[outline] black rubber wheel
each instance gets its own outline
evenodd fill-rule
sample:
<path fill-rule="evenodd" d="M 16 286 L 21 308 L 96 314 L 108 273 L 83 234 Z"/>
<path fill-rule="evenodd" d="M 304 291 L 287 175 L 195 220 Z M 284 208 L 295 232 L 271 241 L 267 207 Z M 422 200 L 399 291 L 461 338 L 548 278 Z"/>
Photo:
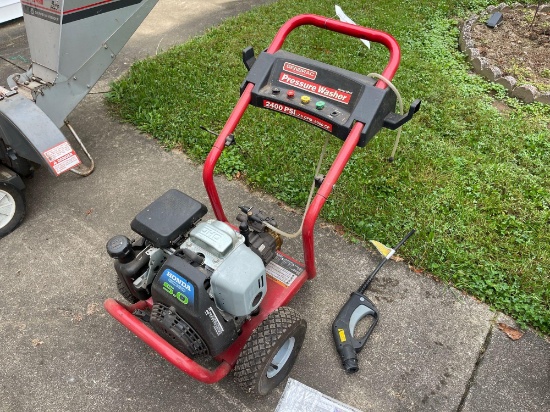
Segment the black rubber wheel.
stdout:
<path fill-rule="evenodd" d="M 23 192 L 18 189 L 14 186 L 5 182 L 0 182 L 0 238 L 4 237 L 15 229 L 21 222 L 25 216 L 26 206 Z"/>
<path fill-rule="evenodd" d="M 296 311 L 288 307 L 281 307 L 268 316 L 250 336 L 237 361 L 234 371 L 234 379 L 245 392 L 260 395 L 266 395 L 286 378 L 295 362 L 304 340 L 307 328 L 307 324 Z"/>

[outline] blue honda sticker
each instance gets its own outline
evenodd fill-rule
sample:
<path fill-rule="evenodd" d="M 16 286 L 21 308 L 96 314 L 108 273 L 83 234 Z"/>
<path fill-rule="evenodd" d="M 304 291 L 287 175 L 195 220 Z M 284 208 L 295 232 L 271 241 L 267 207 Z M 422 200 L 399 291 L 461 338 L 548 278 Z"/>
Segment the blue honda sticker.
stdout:
<path fill-rule="evenodd" d="M 180 275 L 173 271 L 169 269 L 165 269 L 162 274 L 159 280 L 163 286 L 163 290 L 169 294 L 174 297 L 183 304 L 187 304 L 194 305 L 194 288 L 193 284 L 189 282 Z"/>

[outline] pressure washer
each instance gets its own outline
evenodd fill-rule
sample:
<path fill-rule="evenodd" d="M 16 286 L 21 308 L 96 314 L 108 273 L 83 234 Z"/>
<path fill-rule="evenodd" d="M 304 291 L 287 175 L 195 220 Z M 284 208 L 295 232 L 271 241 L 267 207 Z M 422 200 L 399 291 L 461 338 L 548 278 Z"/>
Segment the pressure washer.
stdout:
<path fill-rule="evenodd" d="M 313 236 L 315 223 L 324 204 L 356 147 L 363 147 L 383 128 L 396 129 L 411 119 L 421 103 L 417 99 L 405 115 L 393 113 L 397 99 L 396 93 L 387 86 L 399 66 L 400 50 L 397 41 L 387 33 L 315 15 L 305 14 L 290 19 L 279 30 L 270 46 L 256 58 L 252 47 L 243 50 L 243 61 L 249 72 L 241 87 L 241 95 L 205 161 L 202 178 L 216 219 L 202 220 L 207 211 L 206 205 L 175 189 L 169 190 L 137 214 L 129 226 L 139 236 L 133 241 L 122 235 L 113 237 L 107 244 L 107 251 L 114 260 L 118 289 L 131 304 L 125 304 L 109 298 L 104 305 L 110 314 L 172 364 L 192 377 L 206 383 L 216 383 L 234 369 L 234 379 L 245 391 L 265 395 L 286 378 L 292 367 L 303 344 L 307 327 L 306 322 L 295 309 L 286 306 L 305 282 L 316 277 Z M 214 181 L 214 168 L 224 149 L 234 141 L 234 132 L 248 106 L 254 106 L 290 116 L 317 127 L 342 140 L 343 144 L 327 174 L 313 183 L 301 228 L 295 234 L 286 234 L 279 229 L 275 219 L 254 206 L 241 206 L 237 216 L 237 226 L 229 224 Z M 283 42 L 293 30 L 304 25 L 311 26 L 383 44 L 390 51 L 389 61 L 380 80 L 282 50 Z M 280 251 L 284 236 L 294 237 L 302 235 L 304 264 Z M 216 360 L 218 366 L 210 368 L 201 361 L 206 358 Z"/>

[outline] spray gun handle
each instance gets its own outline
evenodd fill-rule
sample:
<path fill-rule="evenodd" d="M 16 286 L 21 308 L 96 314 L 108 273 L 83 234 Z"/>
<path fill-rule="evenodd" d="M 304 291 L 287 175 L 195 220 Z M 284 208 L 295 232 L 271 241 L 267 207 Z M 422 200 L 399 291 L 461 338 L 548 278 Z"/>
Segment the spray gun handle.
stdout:
<path fill-rule="evenodd" d="M 358 371 L 358 361 L 357 354 L 362 350 L 378 321 L 378 312 L 374 304 L 365 296 L 357 292 L 353 292 L 347 302 L 341 309 L 332 326 L 332 331 L 335 344 L 342 361 L 342 364 L 347 373 L 354 373 Z M 371 323 L 365 335 L 359 339 L 354 338 L 355 329 L 358 322 L 368 316 L 372 317 Z"/>

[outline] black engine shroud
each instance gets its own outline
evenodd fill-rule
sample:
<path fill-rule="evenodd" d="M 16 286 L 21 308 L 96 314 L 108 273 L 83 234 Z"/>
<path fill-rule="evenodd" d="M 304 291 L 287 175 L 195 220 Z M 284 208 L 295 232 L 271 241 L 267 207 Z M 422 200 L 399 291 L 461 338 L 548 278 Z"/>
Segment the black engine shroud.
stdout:
<path fill-rule="evenodd" d="M 211 272 L 196 255 L 180 251 L 173 253 L 187 237 L 189 232 L 206 213 L 207 209 L 203 204 L 173 188 L 161 196 L 140 212 L 132 222 L 131 226 L 134 231 L 143 236 L 140 242 L 131 243 L 125 236 L 116 236 L 108 242 L 107 249 L 111 257 L 115 258 L 114 266 L 120 281 L 134 298 L 141 300 L 153 297 L 153 306 L 150 316 L 150 322 L 155 331 L 176 348 L 189 357 L 205 355 L 215 356 L 226 350 L 237 337 L 246 317 L 235 317 L 219 309 L 209 292 Z M 145 276 L 151 265 L 150 252 L 155 249 L 172 250 L 160 264 L 160 268 L 154 268 L 155 276 L 150 286 L 140 287 L 135 284 L 138 278 Z"/>
<path fill-rule="evenodd" d="M 151 323 L 155 330 L 159 333 L 174 346 L 190 357 L 206 354 L 215 356 L 224 351 L 238 336 L 238 324 L 232 316 L 228 320 L 217 307 L 207 291 L 208 281 L 206 274 L 182 257 L 173 254 L 166 261 L 159 271 L 152 285 L 152 294 L 154 305 L 151 317 Z M 185 328 L 185 324 L 192 329 Z"/>

